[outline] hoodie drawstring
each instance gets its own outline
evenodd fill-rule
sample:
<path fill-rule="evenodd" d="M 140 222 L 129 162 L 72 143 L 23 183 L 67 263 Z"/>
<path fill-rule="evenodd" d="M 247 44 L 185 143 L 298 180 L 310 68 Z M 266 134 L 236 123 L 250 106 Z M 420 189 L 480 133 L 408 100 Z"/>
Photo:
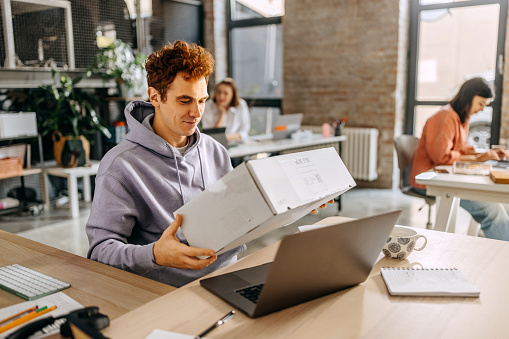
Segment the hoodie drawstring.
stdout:
<path fill-rule="evenodd" d="M 182 205 L 186 204 L 185 203 L 184 199 L 182 186 L 180 174 L 178 163 L 177 155 L 176 154 L 172 147 L 169 147 L 172 153 L 175 160 L 175 162 L 177 173 L 179 185 L 180 192 L 182 201 Z"/>
<path fill-rule="evenodd" d="M 183 206 L 185 203 L 184 199 L 182 186 L 180 174 L 177 157 L 175 151 L 170 146 L 170 149 L 172 153 L 175 160 L 175 162 L 180 192 Z M 200 170 L 203 187 L 203 190 L 205 190 L 205 185 L 203 168 L 203 164 L 199 145 L 197 147 L 200 166 Z"/>
<path fill-rule="evenodd" d="M 201 178 L 202 178 L 203 190 L 207 189 L 206 188 L 205 185 L 203 169 L 203 165 L 201 155 L 200 149 L 199 145 L 197 145 L 198 155 L 200 164 Z"/>

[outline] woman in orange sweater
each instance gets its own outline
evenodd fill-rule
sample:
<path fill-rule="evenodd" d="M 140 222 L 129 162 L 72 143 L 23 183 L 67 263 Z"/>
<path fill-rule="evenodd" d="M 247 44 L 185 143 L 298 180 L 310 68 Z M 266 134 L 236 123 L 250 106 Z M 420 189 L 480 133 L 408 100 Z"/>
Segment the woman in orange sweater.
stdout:
<path fill-rule="evenodd" d="M 409 180 L 415 191 L 425 194 L 425 186 L 415 183 L 415 176 L 439 165 L 451 165 L 456 161 L 475 161 L 498 160 L 509 155 L 503 150 L 499 149 L 488 150 L 484 153 L 476 153 L 474 147 L 467 145 L 469 126 L 469 117 L 481 111 L 489 104 L 493 94 L 489 84 L 482 78 L 473 78 L 466 81 L 449 104 L 441 108 L 437 113 L 427 120 L 422 135 L 412 159 Z M 471 214 L 474 219 L 479 222 L 486 236 L 490 238 L 509 241 L 509 206 L 498 203 L 466 200 L 461 200 L 460 205 Z"/>

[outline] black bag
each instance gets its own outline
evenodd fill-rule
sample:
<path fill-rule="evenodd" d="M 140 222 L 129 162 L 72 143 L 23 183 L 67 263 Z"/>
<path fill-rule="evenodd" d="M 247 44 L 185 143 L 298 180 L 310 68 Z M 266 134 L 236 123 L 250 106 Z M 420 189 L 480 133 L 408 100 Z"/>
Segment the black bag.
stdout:
<path fill-rule="evenodd" d="M 89 141 L 83 136 L 76 137 L 70 136 L 62 136 L 61 132 L 56 132 L 53 134 L 54 152 L 55 159 L 58 165 L 65 168 L 69 168 L 86 165 L 89 161 L 90 145 Z"/>

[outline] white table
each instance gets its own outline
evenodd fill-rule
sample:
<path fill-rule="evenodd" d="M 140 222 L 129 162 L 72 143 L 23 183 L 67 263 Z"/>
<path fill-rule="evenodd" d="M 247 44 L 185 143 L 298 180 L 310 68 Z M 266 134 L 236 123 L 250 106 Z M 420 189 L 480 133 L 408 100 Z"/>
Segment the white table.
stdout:
<path fill-rule="evenodd" d="M 492 202 L 509 203 L 509 185 L 500 184 L 496 184 L 491 180 L 489 176 L 475 175 L 453 174 L 451 170 L 450 173 L 444 173 L 426 172 L 416 176 L 416 183 L 426 186 L 426 191 L 428 195 L 439 197 L 438 206 L 434 230 L 454 232 L 454 228 L 455 214 L 459 204 L 460 199 L 476 200 Z"/>
<path fill-rule="evenodd" d="M 46 167 L 44 170 L 44 179 L 46 187 L 48 187 L 48 175 L 63 177 L 67 179 L 68 183 L 69 205 L 71 218 L 75 218 L 79 217 L 79 205 L 78 178 L 83 178 L 83 187 L 84 201 L 90 202 L 92 197 L 90 177 L 97 174 L 99 166 L 99 161 L 90 160 L 90 165 L 72 168 L 52 167 Z M 47 189 L 45 191 L 45 201 L 49 203 L 49 193 Z"/>
<path fill-rule="evenodd" d="M 346 136 L 332 136 L 328 138 L 324 138 L 321 134 L 313 134 L 311 138 L 307 139 L 291 139 L 291 138 L 276 140 L 261 140 L 257 141 L 253 140 L 248 140 L 241 144 L 229 148 L 228 151 L 230 158 L 237 158 L 266 152 L 271 153 L 316 146 L 323 146 L 329 144 L 338 144 L 341 142 L 346 140 Z"/>

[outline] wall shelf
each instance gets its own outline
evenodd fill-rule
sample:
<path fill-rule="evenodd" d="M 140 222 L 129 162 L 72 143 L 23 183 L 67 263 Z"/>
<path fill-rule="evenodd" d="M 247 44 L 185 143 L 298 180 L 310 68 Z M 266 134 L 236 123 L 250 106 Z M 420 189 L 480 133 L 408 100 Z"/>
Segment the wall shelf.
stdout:
<path fill-rule="evenodd" d="M 55 83 L 52 75 L 52 71 L 49 69 L 24 68 L 22 69 L 0 69 L 0 88 L 10 89 L 11 88 L 37 88 L 41 85 L 50 85 Z M 91 77 L 85 78 L 76 85 L 77 88 L 116 88 L 116 82 L 113 80 L 105 81 L 99 76 L 93 76 Z M 83 74 L 87 70 L 81 70 L 71 71 L 61 70 L 72 78 Z"/>
<path fill-rule="evenodd" d="M 0 138 L 0 145 L 6 144 L 11 145 L 19 143 L 23 143 L 24 140 L 30 140 L 37 139 L 39 151 L 39 167 L 24 168 L 21 174 L 2 177 L 0 180 L 3 180 L 11 178 L 19 178 L 20 180 L 21 196 L 17 199 L 21 202 L 19 206 L 0 210 L 0 215 L 22 211 L 30 211 L 31 214 L 35 216 L 40 214 L 44 208 L 43 206 L 47 203 L 46 199 L 47 194 L 45 194 L 46 190 L 44 174 L 44 163 L 42 149 L 42 139 L 40 135 L 36 135 L 34 136 L 29 136 L 6 138 Z M 39 183 L 41 191 L 41 202 L 35 201 L 27 201 L 25 197 L 25 187 L 24 176 L 35 175 L 39 174 Z M 30 164 L 31 159 L 27 157 L 26 161 Z"/>

